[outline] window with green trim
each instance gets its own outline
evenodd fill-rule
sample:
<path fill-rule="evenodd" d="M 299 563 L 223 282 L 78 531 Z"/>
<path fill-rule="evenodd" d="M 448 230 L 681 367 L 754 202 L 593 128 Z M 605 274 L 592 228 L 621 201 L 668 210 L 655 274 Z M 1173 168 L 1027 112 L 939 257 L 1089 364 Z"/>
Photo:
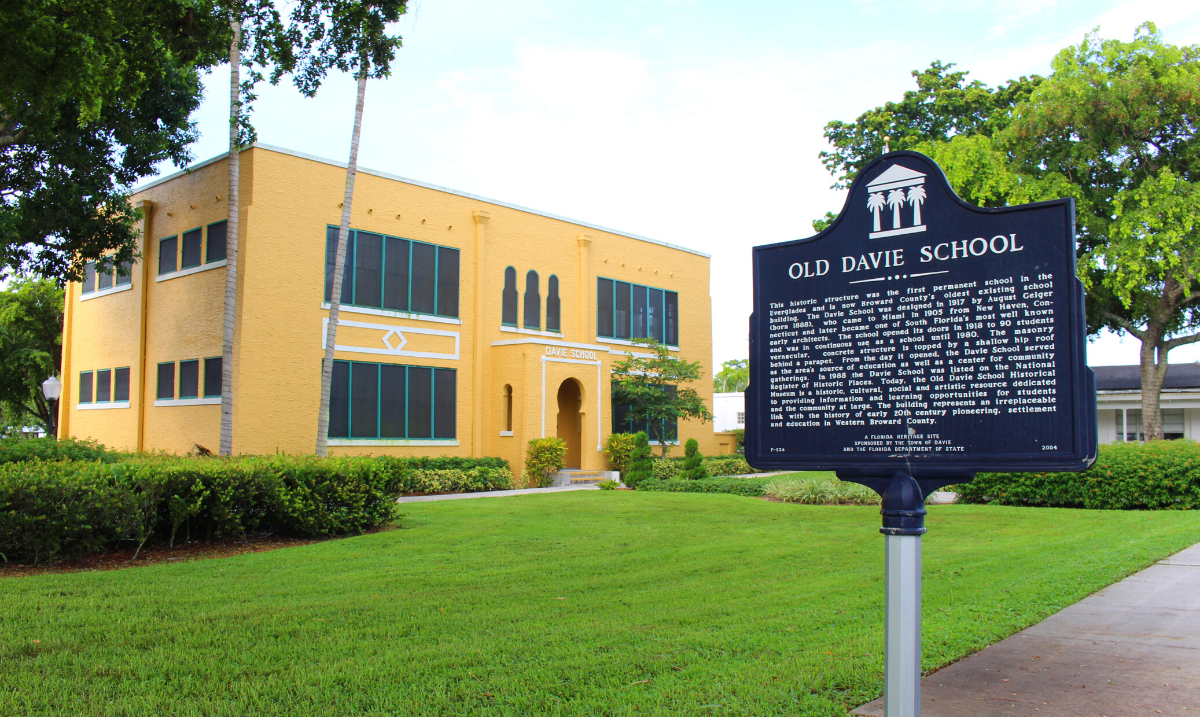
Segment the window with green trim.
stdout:
<path fill-rule="evenodd" d="M 459 314 L 459 272 L 460 262 L 459 249 L 351 229 L 345 252 L 341 304 L 457 318 Z M 330 225 L 327 230 L 325 302 L 331 299 L 339 228 Z"/>
<path fill-rule="evenodd" d="M 330 399 L 329 437 L 359 439 L 456 439 L 456 371 L 452 369 L 335 360 L 333 370 Z"/>
<path fill-rule="evenodd" d="M 598 277 L 597 292 L 597 336 L 618 339 L 652 338 L 662 343 L 673 346 L 679 346 L 678 314 L 678 296 L 676 292 Z"/>
<path fill-rule="evenodd" d="M 635 422 L 629 417 L 630 406 L 614 404 L 612 408 L 613 433 L 630 433 L 645 432 L 651 442 L 657 442 L 661 439 L 669 442 L 678 440 L 678 419 L 663 419 L 657 427 L 659 432 L 650 431 L 651 426 L 647 421 Z M 672 395 L 676 388 L 675 386 L 666 386 L 667 391 Z"/>

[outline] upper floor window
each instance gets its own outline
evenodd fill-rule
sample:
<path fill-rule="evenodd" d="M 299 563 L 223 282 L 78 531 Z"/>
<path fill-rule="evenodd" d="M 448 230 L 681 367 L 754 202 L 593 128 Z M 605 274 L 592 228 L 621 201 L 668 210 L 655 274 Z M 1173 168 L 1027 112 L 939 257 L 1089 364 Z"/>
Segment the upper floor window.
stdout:
<path fill-rule="evenodd" d="M 546 331 L 561 332 L 561 304 L 559 296 L 559 281 L 556 275 L 552 275 L 548 278 L 547 287 L 546 310 Z"/>
<path fill-rule="evenodd" d="M 459 250 L 380 234 L 351 230 L 345 252 L 341 304 L 457 318 L 459 313 Z M 339 228 L 331 226 L 327 228 L 325 300 L 329 301 L 332 295 L 333 277 Z"/>
<path fill-rule="evenodd" d="M 540 329 L 541 300 L 539 286 L 539 278 L 537 273 L 531 270 L 527 273 L 524 300 L 524 312 L 523 327 L 533 329 Z"/>
<path fill-rule="evenodd" d="M 195 228 L 178 235 L 161 239 L 159 243 L 158 275 L 161 276 L 197 268 L 203 265 L 223 261 L 227 258 L 227 221 L 222 221 Z"/>
<path fill-rule="evenodd" d="M 518 323 L 518 293 L 516 288 L 517 274 L 514 267 L 510 266 L 505 269 L 504 280 L 504 287 L 502 293 L 502 324 L 515 327 Z"/>
<path fill-rule="evenodd" d="M 598 277 L 597 310 L 597 336 L 618 339 L 651 338 L 668 345 L 678 346 L 678 296 L 676 292 Z"/>
<path fill-rule="evenodd" d="M 124 262 L 116 266 L 109 265 L 97 270 L 97 262 L 90 262 L 85 265 L 85 271 L 81 289 L 81 295 L 87 295 L 97 292 L 116 289 L 122 286 L 130 285 L 132 268 L 130 262 Z"/>

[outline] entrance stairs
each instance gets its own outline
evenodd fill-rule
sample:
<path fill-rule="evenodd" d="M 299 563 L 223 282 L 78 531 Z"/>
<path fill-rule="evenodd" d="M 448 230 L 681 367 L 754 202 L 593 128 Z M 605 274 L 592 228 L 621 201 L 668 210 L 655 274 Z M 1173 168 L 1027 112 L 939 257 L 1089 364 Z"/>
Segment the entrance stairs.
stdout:
<path fill-rule="evenodd" d="M 571 469 L 565 469 L 557 472 L 552 486 L 568 486 L 593 485 L 607 479 L 619 480 L 619 473 L 614 471 L 606 471 Z"/>

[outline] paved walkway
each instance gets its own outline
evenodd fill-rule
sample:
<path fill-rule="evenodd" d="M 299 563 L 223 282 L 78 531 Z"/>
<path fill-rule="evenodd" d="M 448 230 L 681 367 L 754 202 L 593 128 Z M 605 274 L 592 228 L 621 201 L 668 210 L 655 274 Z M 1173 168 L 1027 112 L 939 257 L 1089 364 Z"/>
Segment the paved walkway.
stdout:
<path fill-rule="evenodd" d="M 923 717 L 1045 715 L 1122 717 L 1128 715 L 1200 717 L 1200 543 L 1103 590 L 1029 628 L 922 679 L 922 711 Z M 882 702 L 878 700 L 858 708 L 853 714 L 883 716 Z"/>
<path fill-rule="evenodd" d="M 596 485 L 581 485 L 577 486 L 568 486 L 509 490 L 436 495 L 408 496 L 399 498 L 397 502 L 402 503 L 424 502 L 476 498 L 551 493 L 584 490 L 600 490 Z"/>

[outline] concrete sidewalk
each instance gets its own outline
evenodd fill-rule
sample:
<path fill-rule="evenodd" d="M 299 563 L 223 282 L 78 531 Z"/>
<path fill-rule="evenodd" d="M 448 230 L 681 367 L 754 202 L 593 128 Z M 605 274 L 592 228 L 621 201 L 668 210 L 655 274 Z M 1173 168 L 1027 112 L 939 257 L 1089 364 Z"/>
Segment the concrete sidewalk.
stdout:
<path fill-rule="evenodd" d="M 1029 628 L 922 679 L 922 711 L 923 717 L 1041 715 L 1120 717 L 1127 715 L 1200 716 L 1200 543 L 1096 593 Z M 881 699 L 854 710 L 855 715 L 883 716 Z"/>
<path fill-rule="evenodd" d="M 477 498 L 522 495 L 564 492 L 582 490 L 600 490 L 596 485 L 580 485 L 578 486 L 569 486 L 525 489 L 464 493 L 437 495 L 409 496 L 398 498 L 397 503 L 408 503 Z"/>

